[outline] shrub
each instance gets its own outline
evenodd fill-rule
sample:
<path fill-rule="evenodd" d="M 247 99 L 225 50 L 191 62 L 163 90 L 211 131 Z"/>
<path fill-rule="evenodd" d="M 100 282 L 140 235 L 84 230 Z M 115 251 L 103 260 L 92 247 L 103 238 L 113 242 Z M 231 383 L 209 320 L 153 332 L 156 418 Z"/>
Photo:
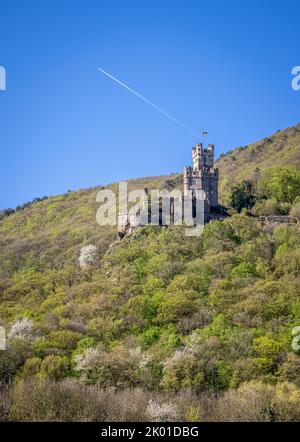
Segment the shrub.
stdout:
<path fill-rule="evenodd" d="M 282 381 L 286 381 L 293 382 L 299 387 L 300 387 L 300 356 L 293 353 L 288 353 L 286 359 L 279 368 L 278 372 L 277 374 L 281 382 Z"/>
<path fill-rule="evenodd" d="M 54 331 L 49 334 L 49 337 L 50 345 L 56 348 L 57 348 L 70 351 L 71 350 L 75 349 L 77 345 L 77 342 L 82 338 L 82 334 L 68 330 L 62 330 L 60 331 Z"/>
<path fill-rule="evenodd" d="M 56 355 L 51 355 L 49 356 L 48 356 L 42 361 L 39 374 L 42 377 L 51 379 L 55 380 L 59 380 L 66 376 L 69 369 L 69 363 L 67 358 Z"/>
<path fill-rule="evenodd" d="M 184 316 L 188 316 L 192 314 L 195 310 L 195 305 L 188 293 L 178 294 L 180 293 L 172 295 L 168 295 L 166 299 L 162 301 L 158 309 L 157 321 L 162 324 L 165 323 L 176 322 L 180 318 Z"/>
<path fill-rule="evenodd" d="M 277 420 L 282 421 L 290 421 L 299 422 L 300 418 L 300 389 L 293 384 L 288 382 L 284 382 L 277 385 L 275 391 L 275 400 L 276 416 Z"/>
<path fill-rule="evenodd" d="M 203 365 L 192 352 L 189 352 L 186 348 L 187 351 L 177 350 L 173 356 L 165 361 L 164 366 L 164 371 L 162 385 L 166 390 L 170 390 L 177 391 L 182 388 L 188 387 L 192 387 L 199 391 L 204 388 L 205 384 L 204 370 Z"/>
<path fill-rule="evenodd" d="M 257 276 L 256 266 L 256 262 L 242 262 L 237 266 L 232 269 L 230 274 L 233 279 L 240 278 L 245 278 L 250 277 Z"/>
<path fill-rule="evenodd" d="M 22 379 L 27 379 L 36 376 L 39 372 L 41 368 L 41 362 L 42 362 L 41 358 L 37 357 L 33 357 L 26 360 L 24 365 L 22 368 L 21 375 L 20 375 Z"/>
<path fill-rule="evenodd" d="M 11 393 L 9 385 L 4 385 L 6 386 L 1 386 L 0 391 L 0 422 L 5 422 L 9 419 L 9 415 L 11 406 Z"/>
<path fill-rule="evenodd" d="M 251 212 L 252 213 L 257 216 L 270 216 L 275 215 L 280 213 L 280 206 L 278 202 L 277 202 L 275 198 L 271 199 L 264 199 L 257 201 Z"/>
<path fill-rule="evenodd" d="M 49 380 L 35 380 L 31 381 L 22 381 L 15 385 L 12 392 L 12 407 L 10 413 L 10 420 L 17 421 L 88 421 L 97 420 L 102 421 L 106 419 L 107 414 L 106 409 L 108 393 L 103 393 L 93 389 L 89 389 L 78 385 L 73 380 L 67 380 L 61 383 L 57 383 Z"/>
<path fill-rule="evenodd" d="M 21 339 L 17 339 L 8 344 L 5 351 L 0 351 L 0 376 L 1 382 L 5 383 L 10 381 L 27 359 L 31 357 L 33 352 L 30 344 L 27 340 Z"/>
<path fill-rule="evenodd" d="M 226 219 L 225 221 L 216 221 L 212 223 L 206 225 L 204 229 L 204 235 L 203 237 L 205 250 L 210 254 L 224 252 L 233 250 L 240 242 L 240 238 L 237 236 L 233 226 Z"/>
<path fill-rule="evenodd" d="M 261 382 L 251 381 L 241 385 L 237 390 L 230 390 L 227 392 L 216 402 L 211 419 L 215 421 L 246 422 L 263 422 L 273 420 L 272 406 L 272 402 L 274 395 L 274 388 Z"/>
<path fill-rule="evenodd" d="M 276 341 L 273 339 L 266 336 L 262 336 L 254 339 L 253 343 L 254 349 L 260 357 L 264 357 L 273 359 L 277 356 L 279 351 L 281 347 L 282 346 L 280 342 Z"/>
<path fill-rule="evenodd" d="M 296 219 L 296 220 L 300 221 L 300 202 L 297 198 L 293 205 L 290 211 L 290 215 Z"/>
<path fill-rule="evenodd" d="M 145 411 L 148 405 L 149 399 L 146 393 L 139 389 L 116 391 L 113 389 L 102 390 L 95 386 L 84 386 L 71 379 L 66 379 L 59 382 L 44 379 L 32 380 L 18 382 L 13 388 L 10 395 L 12 404 L 9 412 L 10 402 L 6 405 L 9 420 L 30 422 L 45 421 L 80 422 L 80 421 L 109 422 L 115 421 L 130 422 L 145 421 L 147 417 Z M 0 405 L 2 399 L 0 393 Z"/>

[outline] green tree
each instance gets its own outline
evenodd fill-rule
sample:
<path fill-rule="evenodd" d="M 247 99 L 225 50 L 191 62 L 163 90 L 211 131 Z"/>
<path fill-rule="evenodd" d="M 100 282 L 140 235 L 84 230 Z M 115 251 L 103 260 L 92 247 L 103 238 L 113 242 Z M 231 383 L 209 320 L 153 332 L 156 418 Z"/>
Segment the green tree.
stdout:
<path fill-rule="evenodd" d="M 244 208 L 248 209 L 252 208 L 255 202 L 255 197 L 254 195 L 252 182 L 250 180 L 246 180 L 232 187 L 231 192 L 230 199 L 230 203 L 233 208 L 239 212 Z"/>
<path fill-rule="evenodd" d="M 267 198 L 275 198 L 277 202 L 284 202 L 293 203 L 296 197 L 300 195 L 300 171 L 295 167 L 289 166 L 284 167 L 277 167 L 266 170 L 261 178 L 258 183 L 258 188 L 261 195 Z"/>

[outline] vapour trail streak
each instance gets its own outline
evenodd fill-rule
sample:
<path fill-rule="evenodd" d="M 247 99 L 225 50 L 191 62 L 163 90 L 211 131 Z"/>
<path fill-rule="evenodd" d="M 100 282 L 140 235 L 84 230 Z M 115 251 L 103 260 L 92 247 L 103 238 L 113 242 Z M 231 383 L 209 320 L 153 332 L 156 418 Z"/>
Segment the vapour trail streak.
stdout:
<path fill-rule="evenodd" d="M 107 72 L 100 68 L 98 68 L 99 70 L 100 71 L 113 80 L 128 90 L 154 108 L 173 121 L 194 135 L 198 137 L 198 134 L 190 128 L 177 119 L 161 108 L 128 86 Z"/>

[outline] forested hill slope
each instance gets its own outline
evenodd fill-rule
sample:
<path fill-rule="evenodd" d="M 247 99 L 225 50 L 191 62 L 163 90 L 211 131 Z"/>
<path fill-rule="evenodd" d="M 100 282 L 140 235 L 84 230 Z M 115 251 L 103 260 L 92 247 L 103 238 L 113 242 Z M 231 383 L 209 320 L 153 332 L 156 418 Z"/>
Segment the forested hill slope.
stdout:
<path fill-rule="evenodd" d="M 96 203 L 96 194 L 102 187 L 97 187 L 68 193 L 29 204 L 9 216 L 5 216 L 0 222 L 0 263 L 2 271 L 12 273 L 22 267 L 24 263 L 35 265 L 59 266 L 62 262 L 73 262 L 80 246 L 87 243 L 97 243 L 102 255 L 114 238 L 116 231 L 115 227 L 100 227 L 96 222 L 96 209 L 100 205 Z M 220 172 L 220 193 L 221 201 L 227 203 L 230 187 L 233 183 L 256 176 L 270 167 L 288 165 L 300 167 L 300 123 L 298 125 L 276 133 L 254 144 L 241 148 L 235 149 L 220 158 L 217 162 Z M 164 189 L 182 188 L 182 174 L 174 174 L 167 176 L 142 178 L 129 181 L 129 190 L 135 188 Z M 105 187 L 117 191 L 117 183 Z"/>
<path fill-rule="evenodd" d="M 292 212 L 294 223 L 263 226 L 249 211 L 234 212 L 223 222 L 215 221 L 205 226 L 204 233 L 201 237 L 187 237 L 183 227 L 146 226 L 135 230 L 106 253 L 116 234 L 116 227 L 100 227 L 96 222 L 96 195 L 100 187 L 73 192 L 35 202 L 0 220 L 0 323 L 7 331 L 7 349 L 0 352 L 0 420 L 154 420 L 158 421 L 249 420 L 300 420 L 300 359 L 296 349 L 292 347 L 292 329 L 300 325 L 300 224 L 300 178 L 298 169 L 285 168 L 275 171 L 263 188 L 267 193 L 254 195 L 260 210 L 283 210 Z M 237 181 L 247 179 L 275 165 L 299 165 L 299 125 L 244 149 L 238 149 L 219 160 L 223 191 L 232 173 Z M 129 188 L 173 188 L 182 186 L 182 174 L 129 181 Z M 85 249 L 89 244 L 93 248 L 92 258 L 87 264 Z M 281 177 L 289 183 L 287 190 L 282 183 Z M 106 187 L 116 190 L 117 184 Z"/>
<path fill-rule="evenodd" d="M 7 274 L 12 275 L 24 266 L 36 266 L 59 267 L 63 264 L 76 262 L 80 247 L 85 244 L 97 244 L 101 255 L 106 251 L 109 244 L 115 239 L 116 227 L 100 227 L 96 222 L 96 213 L 97 209 L 96 196 L 101 187 L 96 187 L 68 193 L 25 205 L 14 213 L 0 220 L 0 266 L 2 278 Z M 298 125 L 276 133 L 252 145 L 235 149 L 220 158 L 217 162 L 220 172 L 220 190 L 221 200 L 228 202 L 229 189 L 232 184 L 258 175 L 266 169 L 278 165 L 285 165 L 300 166 L 300 123 Z M 174 174 L 167 176 L 142 178 L 129 181 L 129 190 L 135 188 L 164 189 L 182 188 L 182 174 Z M 117 183 L 105 187 L 117 191 Z"/>
<path fill-rule="evenodd" d="M 24 266 L 37 266 L 58 267 L 69 262 L 75 263 L 77 259 L 80 248 L 83 244 L 98 244 L 100 256 L 106 251 L 108 246 L 116 238 L 116 226 L 111 226 L 100 227 L 96 221 L 96 212 L 100 204 L 96 202 L 96 195 L 103 187 L 96 187 L 67 193 L 27 204 L 8 216 L 0 220 L 0 272 L 12 274 Z M 154 189 L 172 188 L 181 181 L 181 176 L 175 174 L 168 177 L 155 177 L 132 180 L 128 182 L 128 189 L 148 187 Z M 105 187 L 113 190 L 118 194 L 118 184 L 113 184 Z"/>

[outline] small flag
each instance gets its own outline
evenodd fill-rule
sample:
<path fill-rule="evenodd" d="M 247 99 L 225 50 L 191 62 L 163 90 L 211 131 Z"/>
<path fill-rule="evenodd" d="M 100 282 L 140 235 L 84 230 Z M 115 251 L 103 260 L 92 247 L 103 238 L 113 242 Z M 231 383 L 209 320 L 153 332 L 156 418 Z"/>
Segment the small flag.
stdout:
<path fill-rule="evenodd" d="M 203 131 L 203 136 L 208 135 L 208 132 L 207 131 Z"/>

